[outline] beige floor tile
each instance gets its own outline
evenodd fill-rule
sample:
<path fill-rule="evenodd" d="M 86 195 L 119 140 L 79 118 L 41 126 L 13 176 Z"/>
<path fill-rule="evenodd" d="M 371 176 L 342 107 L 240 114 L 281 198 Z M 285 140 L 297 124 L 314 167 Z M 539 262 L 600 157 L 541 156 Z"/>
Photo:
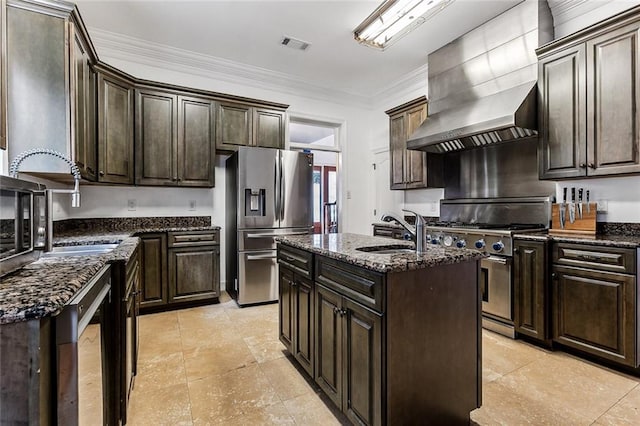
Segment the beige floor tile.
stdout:
<path fill-rule="evenodd" d="M 283 358 L 286 354 L 284 345 L 277 339 L 274 340 L 271 335 L 265 335 L 261 336 L 244 337 L 244 341 L 259 364 L 261 363 L 280 358 Z"/>
<path fill-rule="evenodd" d="M 593 422 L 635 386 L 637 382 L 626 376 L 563 354 L 558 353 L 534 362 L 500 378 L 496 381 L 527 400 L 533 405 L 539 405 L 547 408 L 550 412 L 563 413 L 569 412 Z"/>
<path fill-rule="evenodd" d="M 186 384 L 180 384 L 146 392 L 134 392 L 130 404 L 128 412 L 130 417 L 127 424 L 133 426 L 154 426 L 165 425 L 170 426 L 187 425 L 191 425 L 192 423 L 188 388 Z"/>
<path fill-rule="evenodd" d="M 285 406 L 297 424 L 308 426 L 319 426 L 342 425 L 341 421 L 334 415 L 332 411 L 322 399 L 318 393 L 308 393 L 283 402 Z"/>
<path fill-rule="evenodd" d="M 143 334 L 149 334 L 167 331 L 179 331 L 178 316 L 177 311 L 169 311 L 171 312 L 166 312 L 151 314 L 139 315 L 139 325 Z"/>
<path fill-rule="evenodd" d="M 230 323 L 229 318 L 224 307 L 219 304 L 205 306 L 181 310 L 177 311 L 179 325 L 181 330 L 189 328 L 202 328 L 208 325 L 217 324 L 221 322 L 226 323 Z"/>
<path fill-rule="evenodd" d="M 181 351 L 182 349 L 180 332 L 177 330 L 167 330 L 162 332 L 156 331 L 141 330 L 139 341 L 139 359 L 144 360 L 158 356 L 167 355 Z"/>
<path fill-rule="evenodd" d="M 180 338 L 182 349 L 186 351 L 197 348 L 209 346 L 214 347 L 218 347 L 226 342 L 236 342 L 241 337 L 237 331 L 231 323 L 227 321 L 212 321 L 207 324 L 199 328 L 185 328 L 180 330 Z"/>
<path fill-rule="evenodd" d="M 235 370 L 249 366 L 257 362 L 249 349 L 242 339 L 229 340 L 219 341 L 209 346 L 198 347 L 189 349 L 184 351 L 184 358 L 187 380 L 192 381 L 197 380 L 209 376 L 223 374 Z"/>
<path fill-rule="evenodd" d="M 260 367 L 281 400 L 286 401 L 308 393 L 315 393 L 316 391 L 314 387 L 305 377 L 304 373 L 297 369 L 293 364 L 294 360 L 289 357 L 285 357 L 268 361 L 260 364 Z"/>
<path fill-rule="evenodd" d="M 273 405 L 265 407 L 261 407 L 255 410 L 249 411 L 242 415 L 226 420 L 225 425 L 233 426 L 262 425 L 295 425 L 295 421 L 282 403 L 277 403 Z"/>
<path fill-rule="evenodd" d="M 197 424 L 206 424 L 212 422 L 226 422 L 247 412 L 254 411 L 262 407 L 273 405 L 280 402 L 274 390 L 266 377 L 257 365 L 253 365 L 222 375 L 210 376 L 200 380 L 189 382 L 189 390 L 191 401 L 193 421 Z"/>
<path fill-rule="evenodd" d="M 483 356 L 482 360 L 483 376 L 483 382 L 488 383 L 504 375 L 514 371 L 546 356 L 549 352 L 524 342 L 511 339 L 483 329 L 483 339 L 482 348 Z"/>
<path fill-rule="evenodd" d="M 141 359 L 138 364 L 138 371 L 134 383 L 134 391 L 144 393 L 148 391 L 160 389 L 168 386 L 172 386 L 180 384 L 186 384 L 187 378 L 185 371 L 185 366 L 182 352 L 146 357 Z"/>
<path fill-rule="evenodd" d="M 627 394 L 602 416 L 596 421 L 596 425 L 625 426 L 640 425 L 640 386 L 637 386 Z"/>
<path fill-rule="evenodd" d="M 561 406 L 553 408 L 549 406 L 545 400 L 529 394 L 524 388 L 517 392 L 501 383 L 502 379 L 499 379 L 483 386 L 483 400 L 482 407 L 471 412 L 471 420 L 479 425 L 528 425 L 543 426 L 547 425 L 558 426 L 563 425 L 572 426 L 589 425 L 592 421 L 587 417 L 581 415 L 569 407 Z"/>

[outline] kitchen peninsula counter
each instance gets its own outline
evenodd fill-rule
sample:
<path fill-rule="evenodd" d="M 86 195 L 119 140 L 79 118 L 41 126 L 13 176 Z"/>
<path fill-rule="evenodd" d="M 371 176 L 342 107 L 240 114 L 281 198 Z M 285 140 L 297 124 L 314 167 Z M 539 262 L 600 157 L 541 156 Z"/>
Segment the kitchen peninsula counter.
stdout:
<path fill-rule="evenodd" d="M 418 255 L 414 252 L 407 252 L 388 254 L 375 253 L 375 249 L 399 249 L 408 248 L 412 249 L 416 246 L 412 242 L 396 240 L 391 241 L 387 238 L 347 233 L 339 234 L 322 234 L 298 236 L 285 236 L 276 238 L 281 243 L 350 264 L 378 272 L 397 272 L 427 268 L 440 265 L 451 264 L 482 259 L 488 255 L 476 250 L 430 245 L 426 245 L 426 254 Z"/>
<path fill-rule="evenodd" d="M 478 280 L 481 260 L 487 255 L 475 250 L 427 246 L 425 254 L 416 255 L 411 242 L 345 233 L 335 234 L 278 237 L 279 293 L 279 338 L 302 369 L 353 424 L 413 424 L 419 419 L 424 424 L 469 424 L 469 412 L 480 406 L 482 393 L 481 302 Z M 383 254 L 378 250 L 392 250 Z"/>

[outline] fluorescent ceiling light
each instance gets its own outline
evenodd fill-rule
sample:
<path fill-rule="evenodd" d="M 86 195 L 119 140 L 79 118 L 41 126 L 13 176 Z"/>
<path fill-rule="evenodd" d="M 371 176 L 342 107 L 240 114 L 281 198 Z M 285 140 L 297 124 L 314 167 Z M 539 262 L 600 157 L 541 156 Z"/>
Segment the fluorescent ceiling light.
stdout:
<path fill-rule="evenodd" d="M 383 50 L 443 9 L 454 0 L 386 0 L 354 30 L 354 37 L 359 43 Z"/>

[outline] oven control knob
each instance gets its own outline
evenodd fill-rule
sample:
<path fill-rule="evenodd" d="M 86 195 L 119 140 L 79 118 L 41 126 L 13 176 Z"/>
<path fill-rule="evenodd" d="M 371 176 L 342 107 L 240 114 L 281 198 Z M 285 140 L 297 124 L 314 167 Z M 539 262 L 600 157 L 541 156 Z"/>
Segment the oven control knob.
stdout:
<path fill-rule="evenodd" d="M 477 249 L 481 249 L 485 247 L 485 243 L 484 239 L 480 239 L 475 242 L 475 246 Z"/>
<path fill-rule="evenodd" d="M 493 243 L 492 247 L 494 251 L 499 252 L 501 252 L 504 248 L 504 244 L 502 241 L 498 241 L 498 242 Z"/>
<path fill-rule="evenodd" d="M 460 239 L 462 240 L 457 241 L 456 245 L 458 248 L 462 248 L 466 247 L 466 241 L 464 239 Z"/>
<path fill-rule="evenodd" d="M 448 247 L 452 246 L 454 240 L 452 236 L 448 235 L 443 238 L 443 244 Z"/>
<path fill-rule="evenodd" d="M 432 244 L 436 245 L 439 244 L 442 237 L 440 237 L 432 236 L 431 241 L 430 239 L 431 244 Z"/>

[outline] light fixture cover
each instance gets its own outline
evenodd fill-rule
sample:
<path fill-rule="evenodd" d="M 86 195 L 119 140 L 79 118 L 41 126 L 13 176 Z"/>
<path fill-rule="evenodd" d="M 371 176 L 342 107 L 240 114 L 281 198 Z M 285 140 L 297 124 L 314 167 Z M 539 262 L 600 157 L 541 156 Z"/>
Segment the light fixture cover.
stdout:
<path fill-rule="evenodd" d="M 354 38 L 361 44 L 383 50 L 394 43 L 408 33 L 443 9 L 455 0 L 386 0 L 354 30 Z"/>

